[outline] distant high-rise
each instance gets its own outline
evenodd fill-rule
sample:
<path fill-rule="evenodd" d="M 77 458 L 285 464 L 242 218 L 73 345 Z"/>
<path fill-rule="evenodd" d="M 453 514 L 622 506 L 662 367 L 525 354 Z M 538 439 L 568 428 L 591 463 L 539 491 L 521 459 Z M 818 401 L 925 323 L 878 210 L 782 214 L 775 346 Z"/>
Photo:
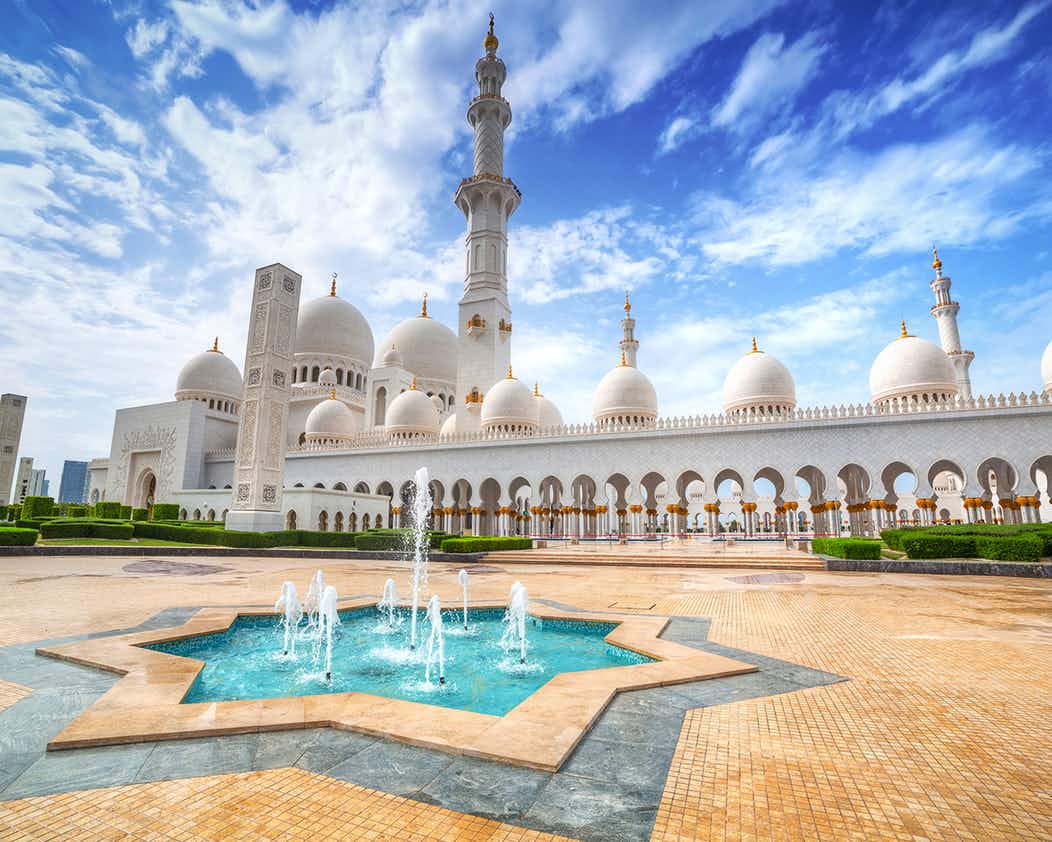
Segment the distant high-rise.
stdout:
<path fill-rule="evenodd" d="M 18 467 L 18 471 L 13 498 L 14 502 L 21 503 L 25 497 L 31 495 L 31 485 L 34 461 L 32 457 L 23 457 L 19 460 Z"/>
<path fill-rule="evenodd" d="M 49 483 L 46 477 L 46 469 L 33 469 L 31 472 L 27 495 L 25 496 L 47 496 Z"/>
<path fill-rule="evenodd" d="M 27 399 L 24 395 L 5 394 L 0 397 L 0 505 L 5 505 L 11 502 L 12 485 Z"/>
<path fill-rule="evenodd" d="M 87 498 L 89 481 L 88 462 L 80 461 L 66 460 L 63 465 L 58 502 L 75 503 L 84 503 Z"/>

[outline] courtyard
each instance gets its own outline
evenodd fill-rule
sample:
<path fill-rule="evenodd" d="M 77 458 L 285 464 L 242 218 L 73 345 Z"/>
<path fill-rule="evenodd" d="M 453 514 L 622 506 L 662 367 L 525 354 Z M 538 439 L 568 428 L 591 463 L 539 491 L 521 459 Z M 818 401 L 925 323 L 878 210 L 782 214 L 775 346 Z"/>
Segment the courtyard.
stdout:
<path fill-rule="evenodd" d="M 509 748 L 496 744 L 487 759 L 355 728 L 296 728 L 46 751 L 47 745 L 117 683 L 119 675 L 35 654 L 38 647 L 62 647 L 119 633 L 181 626 L 203 609 L 269 609 L 284 580 L 305 584 L 319 565 L 347 602 L 378 599 L 385 577 L 405 582 L 408 567 L 398 562 L 199 556 L 180 559 L 76 556 L 10 557 L 0 560 L 0 582 L 8 609 L 0 617 L 0 838 L 51 838 L 658 839 L 1044 839 L 1052 822 L 1049 716 L 1052 711 L 1052 582 L 1042 579 L 826 572 L 790 553 L 776 566 L 752 548 L 727 548 L 718 568 L 674 545 L 618 548 L 612 561 L 574 548 L 548 550 L 528 563 L 497 553 L 470 568 L 472 601 L 501 603 L 516 579 L 529 589 L 532 611 L 576 611 L 663 623 L 662 640 L 750 665 L 750 672 L 619 692 L 557 768 L 544 770 L 497 758 Z M 447 604 L 457 605 L 459 566 L 432 562 L 428 588 Z"/>

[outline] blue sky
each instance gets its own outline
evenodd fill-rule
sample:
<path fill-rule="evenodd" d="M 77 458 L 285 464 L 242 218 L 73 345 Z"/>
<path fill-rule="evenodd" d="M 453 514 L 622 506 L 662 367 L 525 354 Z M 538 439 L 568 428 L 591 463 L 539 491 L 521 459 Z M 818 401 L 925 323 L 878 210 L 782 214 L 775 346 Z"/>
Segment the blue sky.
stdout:
<path fill-rule="evenodd" d="M 1040 389 L 1039 360 L 1052 324 L 1052 8 L 1049 1 L 1017 3 L 651 2 L 493 2 L 514 114 L 505 166 L 525 195 L 512 223 L 509 268 L 516 373 L 540 384 L 569 420 L 588 420 L 592 387 L 617 360 L 623 290 L 631 288 L 642 367 L 656 384 L 663 414 L 718 412 L 724 375 L 752 337 L 791 368 L 802 406 L 866 400 L 869 364 L 905 318 L 913 333 L 932 339 L 930 245 L 936 241 L 960 309 L 961 338 L 976 354 L 972 381 L 978 392 Z M 429 292 L 432 313 L 453 325 L 462 279 L 462 218 L 450 198 L 471 165 L 470 131 L 463 116 L 491 4 L 460 2 L 165 2 L 0 0 L 0 281 L 6 313 L 0 324 L 1 389 L 31 397 L 21 453 L 35 456 L 57 486 L 62 460 L 107 454 L 115 408 L 170 399 L 180 365 L 216 336 L 240 366 L 252 271 L 277 260 L 304 274 L 306 293 L 322 295 L 336 270 L 341 291 L 370 318 L 377 342 Z"/>

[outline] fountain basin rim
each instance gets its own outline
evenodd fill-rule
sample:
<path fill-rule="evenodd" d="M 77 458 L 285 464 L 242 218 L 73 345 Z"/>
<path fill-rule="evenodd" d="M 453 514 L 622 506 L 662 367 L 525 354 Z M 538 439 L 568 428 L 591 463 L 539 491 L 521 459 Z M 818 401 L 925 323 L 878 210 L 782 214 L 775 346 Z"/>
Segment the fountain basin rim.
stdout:
<path fill-rule="evenodd" d="M 756 666 L 660 638 L 668 617 L 559 610 L 531 600 L 529 613 L 536 618 L 614 624 L 605 642 L 654 659 L 647 663 L 557 674 L 502 717 L 357 692 L 188 704 L 181 703 L 203 666 L 200 660 L 150 649 L 143 646 L 227 631 L 239 616 L 282 616 L 271 607 L 202 608 L 180 626 L 90 639 L 36 649 L 36 654 L 120 674 L 122 678 L 48 744 L 49 750 L 276 730 L 330 727 L 351 730 L 457 754 L 556 772 L 616 693 L 753 672 Z M 376 598 L 343 600 L 339 611 L 376 608 Z M 504 601 L 470 601 L 469 609 L 504 609 Z"/>

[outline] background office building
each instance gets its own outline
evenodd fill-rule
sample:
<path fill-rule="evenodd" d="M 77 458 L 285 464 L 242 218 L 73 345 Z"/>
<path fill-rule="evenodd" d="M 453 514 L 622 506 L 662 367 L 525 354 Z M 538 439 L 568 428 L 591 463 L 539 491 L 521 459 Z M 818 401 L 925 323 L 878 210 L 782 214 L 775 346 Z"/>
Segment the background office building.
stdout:
<path fill-rule="evenodd" d="M 4 394 L 0 398 L 0 505 L 11 503 L 12 481 L 15 475 L 15 466 L 19 445 L 27 399 L 24 395 Z"/>
<path fill-rule="evenodd" d="M 65 460 L 63 466 L 58 501 L 69 503 L 84 503 L 87 498 L 88 485 L 89 481 L 88 462 L 84 461 Z"/>

